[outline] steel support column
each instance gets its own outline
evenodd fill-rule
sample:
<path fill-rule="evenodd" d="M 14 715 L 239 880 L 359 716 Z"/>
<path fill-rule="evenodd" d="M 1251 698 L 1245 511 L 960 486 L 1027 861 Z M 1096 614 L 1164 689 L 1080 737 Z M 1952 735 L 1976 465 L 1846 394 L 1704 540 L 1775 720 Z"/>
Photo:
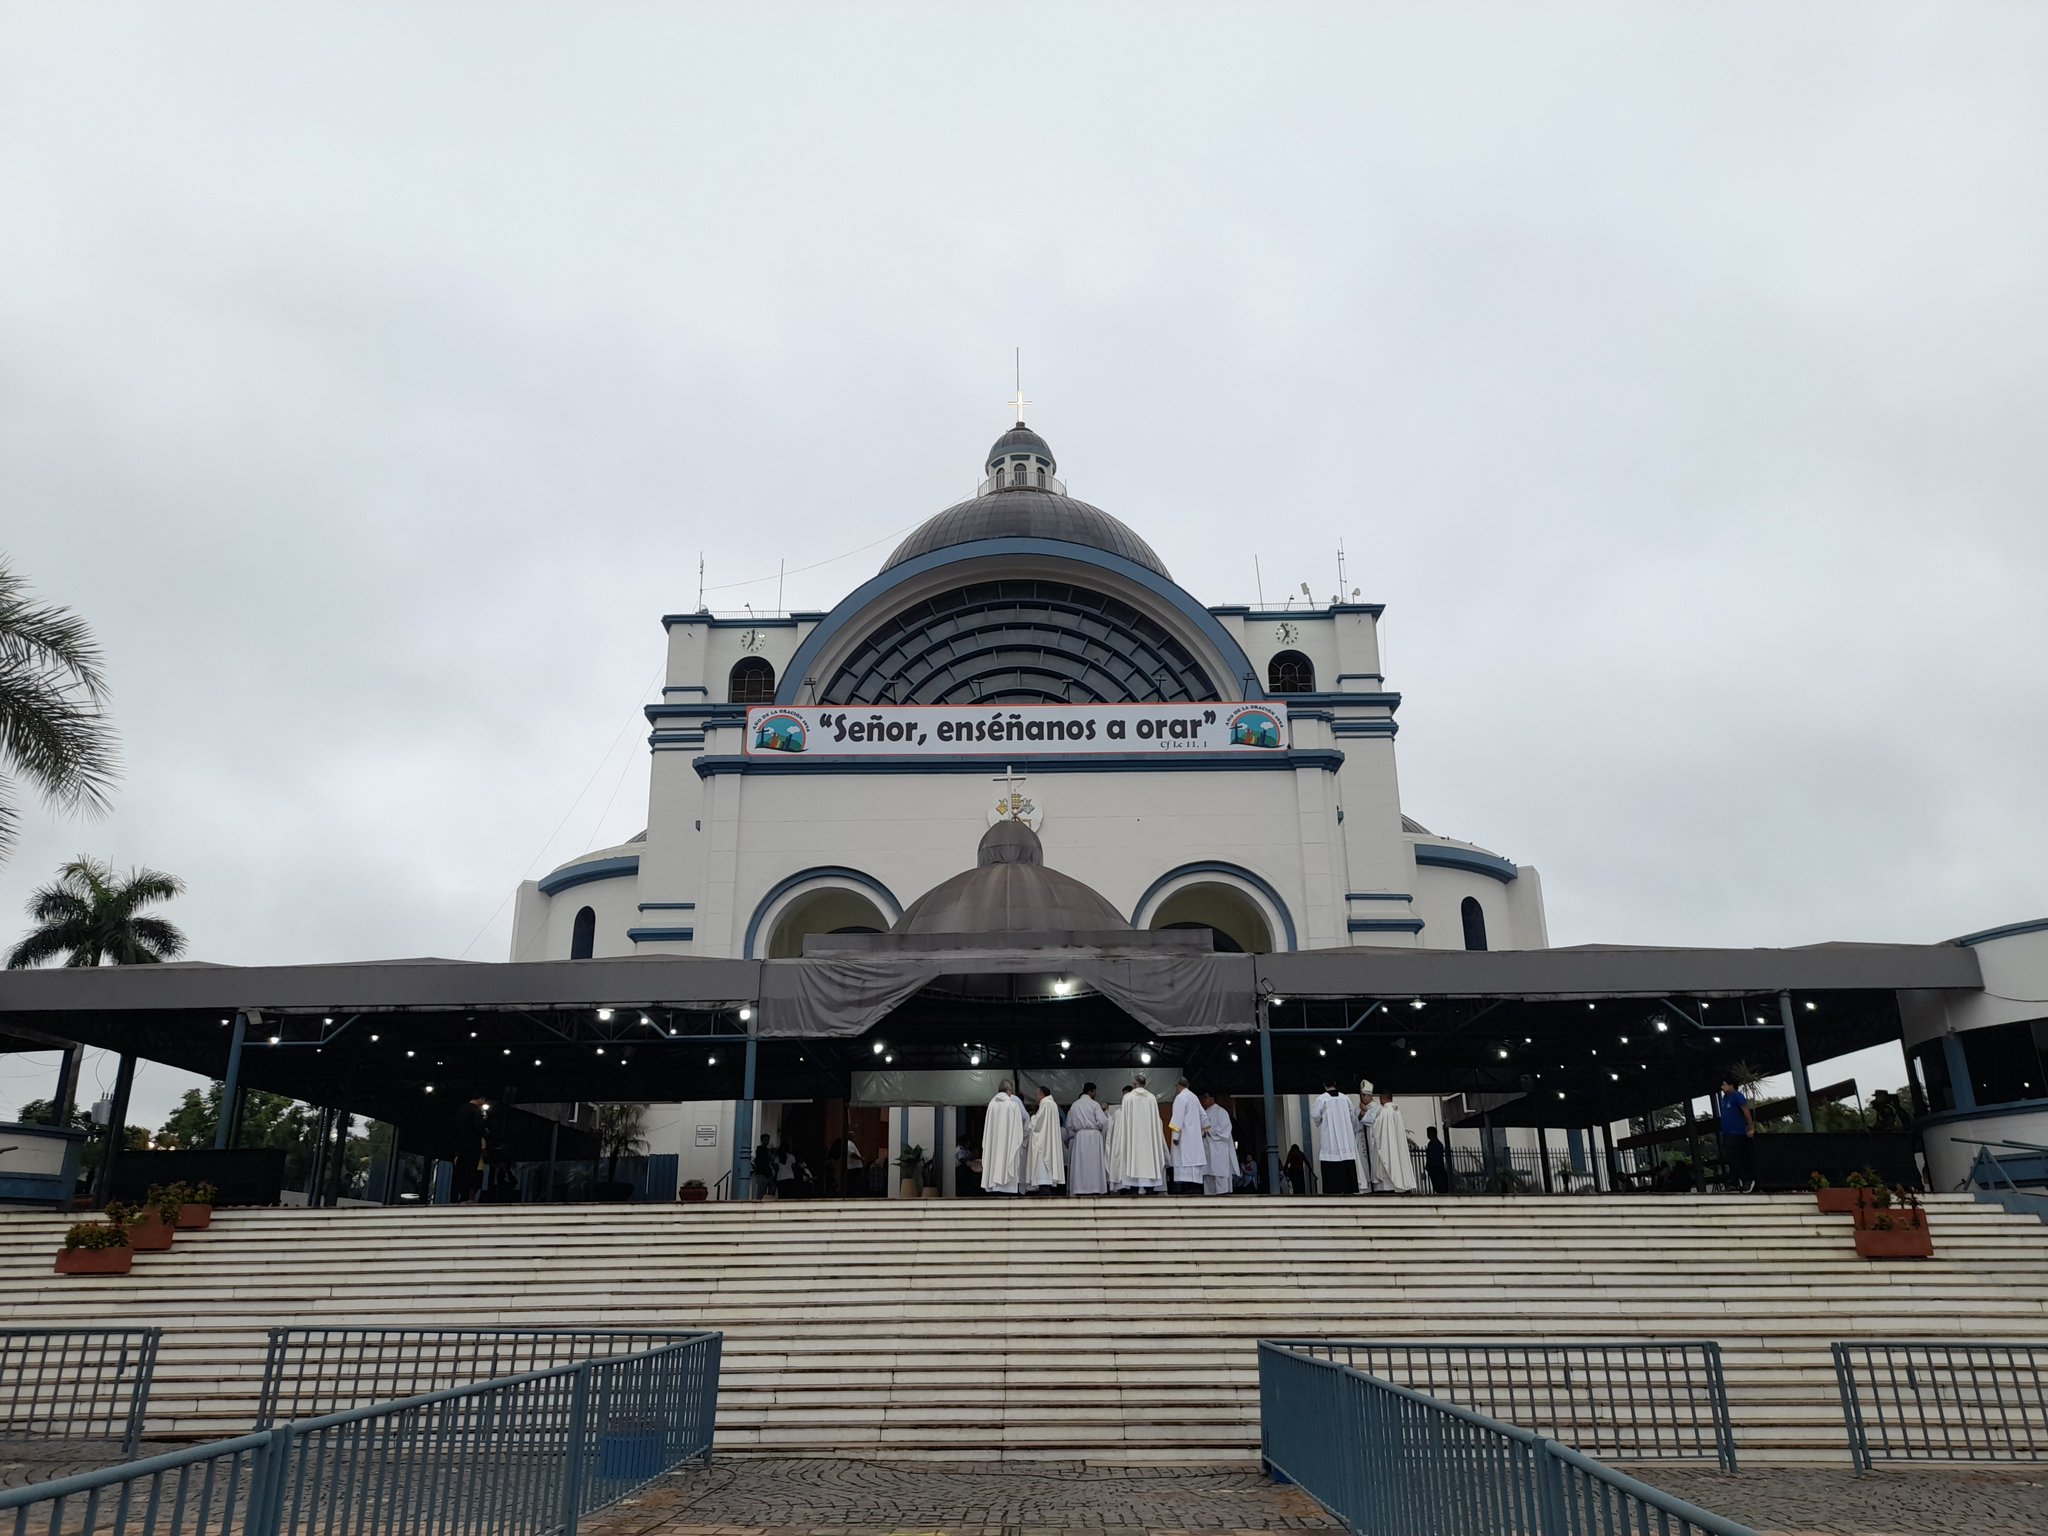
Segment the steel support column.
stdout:
<path fill-rule="evenodd" d="M 1778 997 L 1780 1016 L 1785 1038 L 1789 1067 L 1802 1131 L 1811 1133 L 1814 1129 L 1807 1074 L 1800 1051 L 1792 998 L 1790 992 L 1781 992 Z"/>
<path fill-rule="evenodd" d="M 120 1154 L 124 1149 L 126 1124 L 137 1060 L 133 1054 L 122 1054 L 119 1059 L 106 1130 L 106 1145 L 95 1193 L 99 1204 L 104 1205 L 110 1197 L 116 1165 Z"/>
<path fill-rule="evenodd" d="M 1263 1104 L 1265 1148 L 1266 1193 L 1277 1196 L 1280 1192 L 1280 1155 L 1278 1143 L 1280 1132 L 1271 1039 L 1270 1002 L 1262 997 L 1258 1003 L 1258 1020 Z"/>
<path fill-rule="evenodd" d="M 215 1150 L 231 1148 L 240 1129 L 240 1078 L 243 1052 L 246 1041 L 248 1018 L 246 1011 L 238 1010 L 235 1016 L 214 1140 Z"/>
<path fill-rule="evenodd" d="M 754 1117 L 754 1101 L 757 1085 L 757 1042 L 756 1021 L 749 1017 L 744 1052 L 742 1092 L 736 1108 L 732 1171 L 732 1199 L 751 1199 L 751 1164 Z"/>
<path fill-rule="evenodd" d="M 82 1047 L 74 1046 L 65 1048 L 60 1059 L 58 1077 L 52 1093 L 52 1128 L 68 1129 L 75 1104 L 82 1067 Z"/>

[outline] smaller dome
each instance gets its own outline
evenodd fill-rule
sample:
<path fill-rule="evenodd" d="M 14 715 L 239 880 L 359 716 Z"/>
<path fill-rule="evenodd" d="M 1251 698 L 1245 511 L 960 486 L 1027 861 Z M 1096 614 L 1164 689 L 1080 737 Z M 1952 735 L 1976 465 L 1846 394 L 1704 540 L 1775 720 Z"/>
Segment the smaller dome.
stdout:
<path fill-rule="evenodd" d="M 1057 462 L 1046 440 L 1022 422 L 1018 422 L 996 440 L 985 460 L 986 473 L 994 474 L 1000 463 L 1013 454 L 1031 454 L 1045 459 L 1047 470 L 1057 471 Z"/>
<path fill-rule="evenodd" d="M 1039 836 L 1022 822 L 1006 819 L 991 826 L 980 839 L 976 866 L 943 882 L 909 905 L 892 928 L 891 933 L 966 936 L 1035 933 L 1130 931 L 1130 924 L 1105 898 L 1084 883 L 1043 865 Z"/>

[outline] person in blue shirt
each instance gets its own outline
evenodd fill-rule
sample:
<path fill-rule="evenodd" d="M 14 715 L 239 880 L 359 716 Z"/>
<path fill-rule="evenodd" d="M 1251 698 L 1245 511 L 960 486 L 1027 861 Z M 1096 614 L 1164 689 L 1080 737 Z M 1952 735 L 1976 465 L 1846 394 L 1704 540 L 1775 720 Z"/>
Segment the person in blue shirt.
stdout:
<path fill-rule="evenodd" d="M 1757 1131 L 1749 1099 L 1736 1084 L 1732 1076 L 1723 1076 L 1720 1098 L 1720 1133 L 1722 1157 L 1731 1182 L 1742 1192 L 1753 1192 L 1757 1186 L 1754 1169 L 1754 1150 L 1752 1141 Z"/>

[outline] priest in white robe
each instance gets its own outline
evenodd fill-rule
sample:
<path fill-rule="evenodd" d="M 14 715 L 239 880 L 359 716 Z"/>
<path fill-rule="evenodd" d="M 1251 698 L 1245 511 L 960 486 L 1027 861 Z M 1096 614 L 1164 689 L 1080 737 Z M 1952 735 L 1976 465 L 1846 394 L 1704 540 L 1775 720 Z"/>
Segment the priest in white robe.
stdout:
<path fill-rule="evenodd" d="M 1416 1183 L 1404 1117 L 1390 1094 L 1382 1093 L 1377 1098 L 1377 1114 L 1373 1117 L 1369 1134 L 1372 1151 L 1375 1191 L 1409 1193 L 1415 1189 Z"/>
<path fill-rule="evenodd" d="M 1098 1196 L 1107 1193 L 1107 1139 L 1111 1126 L 1110 1118 L 1096 1097 L 1096 1085 L 1090 1081 L 1067 1111 L 1065 1129 L 1066 1152 L 1068 1164 L 1067 1191 L 1072 1196 Z"/>
<path fill-rule="evenodd" d="M 1357 1105 L 1358 1121 L 1360 1128 L 1358 1161 L 1359 1167 L 1359 1189 L 1370 1192 L 1379 1188 L 1373 1139 L 1373 1127 L 1380 1108 L 1370 1081 L 1361 1080 Z"/>
<path fill-rule="evenodd" d="M 1360 1147 L 1358 1112 L 1350 1095 L 1340 1094 L 1332 1081 L 1314 1102 L 1311 1113 L 1322 1192 L 1327 1195 L 1358 1193 L 1358 1159 Z"/>
<path fill-rule="evenodd" d="M 1111 1188 L 1120 1193 L 1158 1193 L 1165 1189 L 1166 1147 L 1157 1100 L 1148 1088 L 1146 1076 L 1139 1074 L 1118 1107 L 1113 1152 L 1109 1173 Z"/>
<path fill-rule="evenodd" d="M 988 1107 L 983 1129 L 983 1191 L 988 1194 L 1015 1195 L 1020 1193 L 1026 1140 L 1026 1118 L 1022 1102 L 1014 1095 L 1012 1082 L 1004 1080 Z"/>
<path fill-rule="evenodd" d="M 1027 1170 L 1024 1186 L 1026 1192 L 1055 1191 L 1067 1181 L 1064 1140 L 1059 1108 L 1049 1089 L 1041 1087 L 1037 1109 L 1030 1123 L 1025 1158 Z"/>
<path fill-rule="evenodd" d="M 1202 1099 L 1205 1121 L 1205 1143 L 1207 1162 L 1202 1189 L 1205 1195 L 1230 1194 L 1234 1189 L 1239 1170 L 1235 1148 L 1231 1115 L 1217 1100 L 1214 1094 L 1204 1093 Z"/>
<path fill-rule="evenodd" d="M 1200 1100 L 1191 1088 L 1186 1077 L 1178 1079 L 1167 1133 L 1170 1141 L 1171 1173 L 1175 1193 L 1198 1193 L 1207 1173 L 1206 1120 Z"/>

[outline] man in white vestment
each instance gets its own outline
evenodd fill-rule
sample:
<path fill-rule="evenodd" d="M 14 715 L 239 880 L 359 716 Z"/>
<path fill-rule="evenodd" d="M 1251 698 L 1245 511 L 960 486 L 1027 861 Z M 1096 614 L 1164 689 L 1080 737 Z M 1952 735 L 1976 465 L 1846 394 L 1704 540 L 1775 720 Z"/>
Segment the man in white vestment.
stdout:
<path fill-rule="evenodd" d="M 987 1194 L 1017 1195 L 1020 1191 L 1026 1136 L 1026 1119 L 1022 1102 L 1014 1095 L 1012 1082 L 1004 1080 L 988 1106 L 983 1131 L 983 1190 Z"/>
<path fill-rule="evenodd" d="M 1368 1134 L 1372 1148 L 1375 1190 L 1399 1193 L 1412 1193 L 1416 1184 L 1404 1118 L 1390 1094 L 1381 1093 L 1376 1102 L 1377 1113 L 1372 1119 Z"/>
<path fill-rule="evenodd" d="M 1096 1085 L 1090 1081 L 1067 1111 L 1065 1133 L 1068 1166 L 1067 1191 L 1072 1196 L 1098 1196 L 1107 1193 L 1107 1136 L 1111 1127 L 1110 1118 L 1096 1098 Z"/>
<path fill-rule="evenodd" d="M 1158 1193 L 1165 1189 L 1166 1147 L 1156 1097 L 1148 1090 L 1146 1077 L 1139 1073 L 1118 1107 L 1109 1177 L 1112 1189 L 1122 1193 Z"/>
<path fill-rule="evenodd" d="M 1358 1113 L 1350 1096 L 1339 1094 L 1335 1082 L 1330 1082 L 1314 1102 L 1311 1112 L 1322 1190 L 1327 1195 L 1358 1193 Z"/>
<path fill-rule="evenodd" d="M 1233 1191 L 1238 1172 L 1231 1117 L 1211 1093 L 1204 1093 L 1202 1099 L 1206 1125 L 1205 1129 L 1207 1162 L 1203 1188 L 1205 1195 L 1229 1194 Z"/>
<path fill-rule="evenodd" d="M 1375 1191 L 1380 1188 L 1378 1171 L 1375 1165 L 1375 1149 L 1373 1137 L 1373 1127 L 1380 1109 L 1371 1082 L 1362 1080 L 1357 1107 L 1360 1129 L 1358 1162 L 1359 1166 L 1359 1188 L 1364 1191 Z"/>
<path fill-rule="evenodd" d="M 1059 1108 L 1049 1089 L 1040 1088 L 1038 1108 L 1031 1120 L 1025 1158 L 1027 1170 L 1025 1189 L 1027 1193 L 1055 1190 L 1066 1181 L 1064 1141 Z"/>
<path fill-rule="evenodd" d="M 1207 1173 L 1206 1118 L 1198 1096 L 1192 1091 L 1187 1078 L 1178 1078 L 1168 1129 L 1170 1145 L 1173 1193 L 1198 1193 Z"/>

